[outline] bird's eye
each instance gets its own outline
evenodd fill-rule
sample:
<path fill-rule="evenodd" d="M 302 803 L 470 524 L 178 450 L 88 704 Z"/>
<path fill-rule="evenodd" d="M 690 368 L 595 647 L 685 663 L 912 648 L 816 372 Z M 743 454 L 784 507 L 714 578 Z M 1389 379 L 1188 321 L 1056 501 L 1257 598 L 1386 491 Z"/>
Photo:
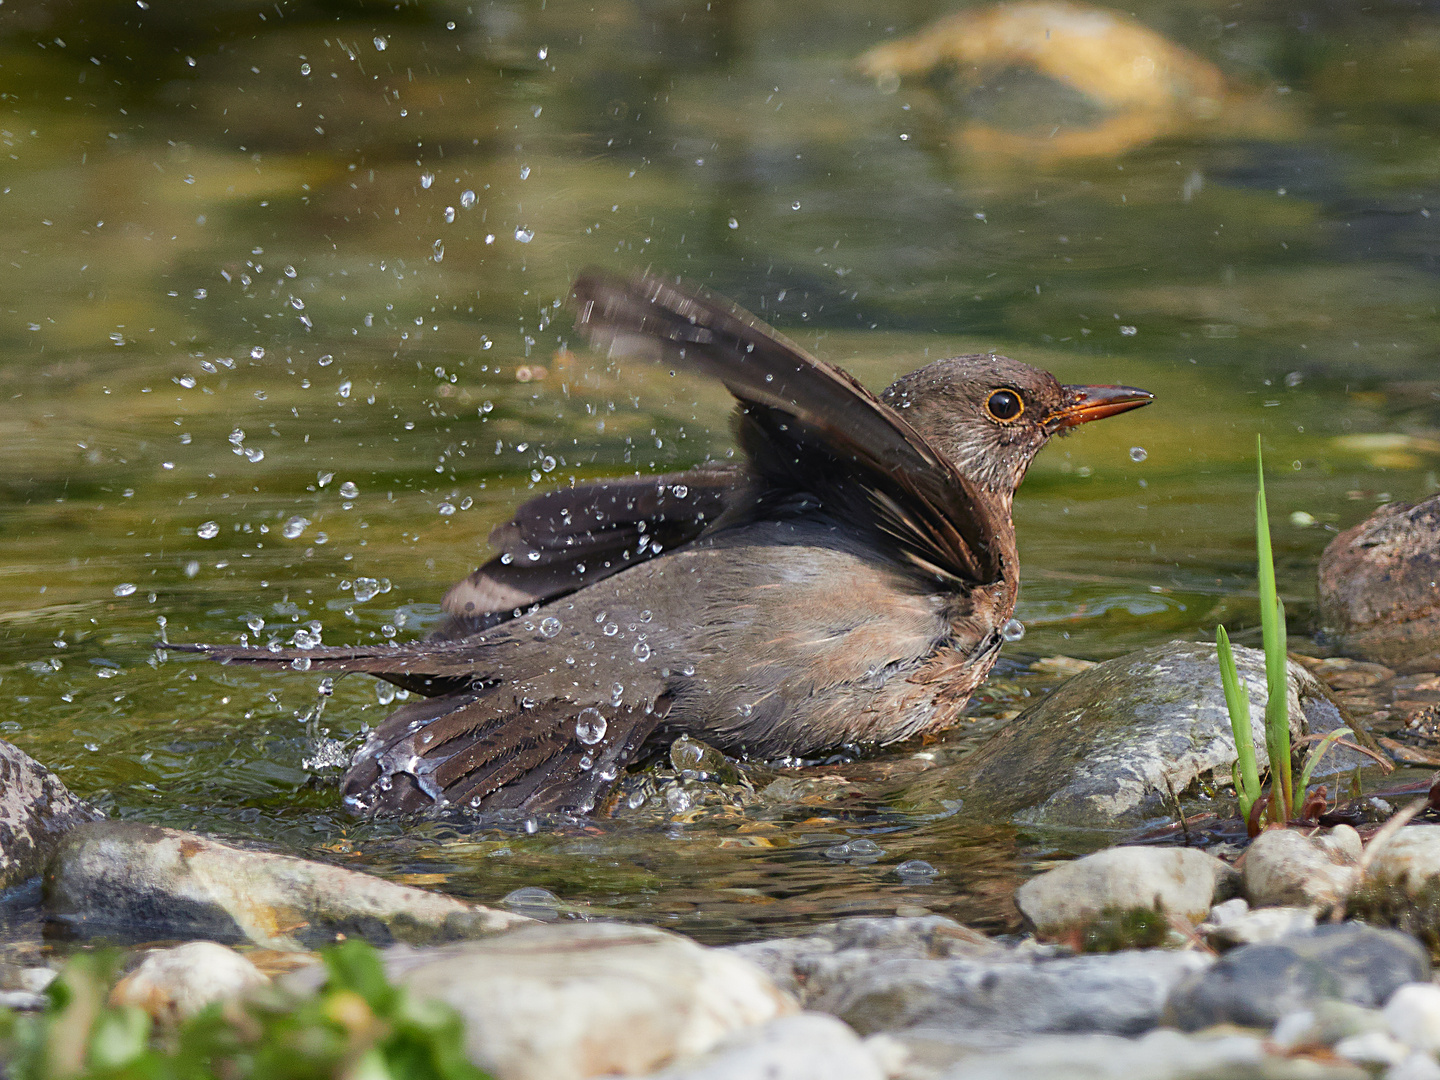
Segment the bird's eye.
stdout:
<path fill-rule="evenodd" d="M 1018 393 L 1009 389 L 998 389 L 990 394 L 986 402 L 986 407 L 991 416 L 997 420 L 1005 422 L 1012 421 L 1021 416 L 1024 411 L 1024 404 Z"/>

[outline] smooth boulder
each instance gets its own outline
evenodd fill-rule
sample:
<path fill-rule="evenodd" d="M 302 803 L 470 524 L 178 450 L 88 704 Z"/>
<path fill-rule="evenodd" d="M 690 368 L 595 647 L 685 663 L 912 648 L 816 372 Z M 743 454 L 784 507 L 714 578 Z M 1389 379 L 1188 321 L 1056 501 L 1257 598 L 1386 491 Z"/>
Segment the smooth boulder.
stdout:
<path fill-rule="evenodd" d="M 1440 666 L 1440 497 L 1440 493 L 1416 504 L 1395 503 L 1380 507 L 1369 519 L 1335 536 L 1322 554 L 1318 568 L 1320 622 L 1326 636 L 1347 653 L 1404 670 L 1433 671 Z"/>
<path fill-rule="evenodd" d="M 426 949 L 396 946 L 385 953 L 389 975 L 417 996 L 445 1001 L 465 1019 L 467 1051 L 472 1061 L 502 1080 L 572 1080 L 601 1075 L 643 1075 L 708 1052 L 726 1036 L 798 1011 L 796 1003 L 755 966 L 725 950 L 708 949 L 678 935 L 654 928 L 607 923 L 535 924 L 484 940 Z"/>
<path fill-rule="evenodd" d="M 1214 965 L 1185 979 L 1173 990 L 1164 1008 L 1164 1023 L 1188 1032 L 1226 1023 L 1270 1029 L 1284 1016 L 1333 1000 L 1371 1008 L 1384 1005 L 1394 991 L 1406 983 L 1428 980 L 1432 969 L 1426 951 L 1416 940 L 1397 932 L 1354 923 L 1326 925 L 1267 944 L 1245 945 L 1225 953 Z"/>
<path fill-rule="evenodd" d="M 137 940 L 163 938 L 203 938 L 226 943 L 249 942 L 280 950 L 302 950 L 333 942 L 342 936 L 360 937 L 375 944 L 448 942 L 497 932 L 532 920 L 365 874 L 295 857 L 244 849 L 198 834 L 138 823 L 100 822 L 74 828 L 58 845 L 43 880 L 46 915 L 75 934 Z"/>
<path fill-rule="evenodd" d="M 10 743 L 0 740 L 0 890 L 8 889 L 40 874 L 58 842 L 71 829 L 83 823 L 103 819 L 104 813 L 72 794 L 55 774 Z"/>
<path fill-rule="evenodd" d="M 1346 913 L 1367 921 L 1396 927 L 1420 938 L 1435 952 L 1440 953 L 1440 825 L 1410 824 L 1385 840 L 1370 854 L 1370 862 L 1365 875 L 1350 897 Z"/>
<path fill-rule="evenodd" d="M 651 1075 L 645 1080 L 885 1080 L 885 1071 L 849 1026 L 831 1016 L 818 1013 L 803 1013 L 785 1016 L 729 1036 L 700 1059 L 688 1061 Z"/>
<path fill-rule="evenodd" d="M 1309 907 L 1326 912 L 1344 903 L 1355 883 L 1362 851 L 1361 838 L 1351 826 L 1340 825 L 1327 834 L 1310 835 L 1295 829 L 1271 828 L 1260 834 L 1245 853 L 1243 874 L 1245 893 L 1250 904 L 1256 907 L 1276 906 Z"/>
<path fill-rule="evenodd" d="M 1173 641 L 1103 663 L 1077 675 L 1019 715 L 969 757 L 926 773 L 909 790 L 910 801 L 924 803 L 961 798 L 969 816 L 1034 826 L 1104 830 L 1130 829 L 1173 818 L 1175 798 L 1201 779 L 1228 785 L 1236 752 L 1213 643 Z M 1289 705 L 1293 735 L 1324 733 L 1351 724 L 1327 689 L 1301 665 L 1289 663 Z M 1237 646 L 1235 661 L 1249 693 L 1257 758 L 1262 769 L 1266 766 L 1263 713 L 1267 696 L 1261 652 Z M 1315 775 L 1345 772 L 1370 759 L 1338 747 L 1324 757 Z"/>
<path fill-rule="evenodd" d="M 1042 938 L 1059 938 L 1082 932 L 1098 918 L 1117 912 L 1143 910 L 1182 918 L 1194 927 L 1208 916 L 1221 883 L 1235 878 L 1235 871 L 1225 862 L 1203 851 L 1185 848 L 1127 847 L 1121 846 L 1086 856 L 1041 874 L 1022 885 L 1016 892 L 1016 905 Z"/>
<path fill-rule="evenodd" d="M 158 1020 L 171 1023 L 193 1016 L 214 1002 L 234 999 L 269 983 L 269 979 L 248 959 L 227 946 L 208 941 L 197 941 L 151 952 L 135 970 L 119 981 L 111 991 L 110 1002 L 116 1006 L 136 1005 Z"/>

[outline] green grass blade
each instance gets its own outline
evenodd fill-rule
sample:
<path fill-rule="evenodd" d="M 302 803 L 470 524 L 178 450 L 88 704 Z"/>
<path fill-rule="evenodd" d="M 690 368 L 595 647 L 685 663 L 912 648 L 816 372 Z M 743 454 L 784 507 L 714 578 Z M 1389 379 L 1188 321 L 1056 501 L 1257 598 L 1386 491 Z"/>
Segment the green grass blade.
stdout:
<path fill-rule="evenodd" d="M 1343 736 L 1353 734 L 1350 728 L 1341 726 L 1326 734 L 1308 756 L 1302 771 L 1302 775 L 1297 790 L 1297 797 L 1302 800 L 1309 784 L 1312 772 L 1326 752 L 1332 747 L 1337 740 Z"/>
<path fill-rule="evenodd" d="M 1282 822 L 1288 818 L 1293 796 L 1287 692 L 1288 687 L 1286 650 L 1287 640 L 1283 605 L 1278 596 L 1264 484 L 1262 448 L 1257 434 L 1257 467 L 1256 528 L 1258 559 L 1258 587 L 1268 692 L 1265 712 L 1267 749 L 1272 777 L 1272 787 L 1279 788 L 1271 802 L 1273 821 Z"/>
<path fill-rule="evenodd" d="M 1216 630 L 1217 650 L 1222 684 L 1235 742 L 1237 756 L 1234 771 L 1236 793 L 1242 819 L 1248 819 L 1250 807 L 1261 793 L 1261 789 L 1254 746 L 1248 690 L 1239 676 L 1228 635 L 1222 624 Z"/>

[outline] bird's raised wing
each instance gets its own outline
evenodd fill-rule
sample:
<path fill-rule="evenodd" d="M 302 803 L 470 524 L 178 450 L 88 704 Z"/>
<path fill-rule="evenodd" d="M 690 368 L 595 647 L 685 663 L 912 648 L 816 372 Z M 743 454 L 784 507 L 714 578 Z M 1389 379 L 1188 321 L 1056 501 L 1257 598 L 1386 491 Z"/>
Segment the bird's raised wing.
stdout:
<path fill-rule="evenodd" d="M 496 527 L 488 539 L 499 554 L 447 592 L 441 606 L 451 618 L 431 637 L 448 640 L 473 634 L 511 618 L 516 610 L 556 599 L 690 541 L 724 513 L 728 501 L 744 480 L 735 466 L 714 465 L 681 473 L 608 479 L 547 492 L 523 503 L 510 521 Z"/>
<path fill-rule="evenodd" d="M 571 291 L 579 328 L 595 344 L 619 355 L 646 356 L 702 372 L 721 380 L 742 405 L 741 441 L 757 477 L 773 491 L 760 494 L 760 513 L 768 496 L 807 493 L 860 529 L 869 526 L 889 540 L 902 557 L 924 574 L 955 584 L 988 584 L 1001 577 L 999 534 L 1004 525 L 968 479 L 895 411 L 880 401 L 845 371 L 811 356 L 742 309 L 704 291 L 677 285 L 649 273 L 627 279 L 596 270 L 579 275 Z"/>

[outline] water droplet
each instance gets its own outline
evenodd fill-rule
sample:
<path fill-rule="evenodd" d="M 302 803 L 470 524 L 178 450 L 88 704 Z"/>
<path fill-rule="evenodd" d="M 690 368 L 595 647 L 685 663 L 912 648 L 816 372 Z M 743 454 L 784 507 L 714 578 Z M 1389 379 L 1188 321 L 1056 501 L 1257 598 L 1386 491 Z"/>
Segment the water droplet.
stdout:
<path fill-rule="evenodd" d="M 366 577 L 357 577 L 354 582 L 354 597 L 356 602 L 365 602 L 373 598 L 381 592 L 380 584 L 377 579 Z"/>
<path fill-rule="evenodd" d="M 541 467 L 543 471 L 548 473 L 556 467 L 556 461 L 554 457 L 547 455 L 541 459 Z"/>
<path fill-rule="evenodd" d="M 875 841 L 862 837 L 827 848 L 824 852 L 825 856 L 836 860 L 870 862 L 884 855 L 885 851 Z"/>
<path fill-rule="evenodd" d="M 683 484 L 677 484 L 672 487 L 672 492 L 676 498 L 683 499 L 689 496 L 688 487 Z"/>
<path fill-rule="evenodd" d="M 801 204 L 799 200 L 795 200 L 791 205 L 791 209 L 797 211 L 801 208 Z"/>
<path fill-rule="evenodd" d="M 219 533 L 220 529 L 217 522 L 213 521 L 206 521 L 199 526 L 197 530 L 197 535 L 202 539 L 214 539 Z"/>
<path fill-rule="evenodd" d="M 463 208 L 468 209 L 472 208 L 476 202 L 476 195 L 473 190 L 467 189 L 461 194 L 460 203 Z"/>
<path fill-rule="evenodd" d="M 1129 456 L 1131 460 L 1138 463 L 1145 461 L 1148 455 L 1147 451 L 1143 447 L 1135 446 L 1130 448 L 1129 452 Z"/>
<path fill-rule="evenodd" d="M 432 246 L 433 258 L 436 263 L 443 261 L 444 255 L 444 246 L 443 241 L 437 239 Z"/>
<path fill-rule="evenodd" d="M 1020 640 L 1024 637 L 1026 628 L 1020 620 L 1012 618 L 1005 623 L 1001 629 L 1001 635 L 1003 640 L 1007 642 L 1015 642 Z"/>
<path fill-rule="evenodd" d="M 447 501 L 443 501 L 438 505 L 437 510 L 440 515 L 445 516 L 453 515 L 456 511 L 456 506 Z"/>
<path fill-rule="evenodd" d="M 378 51 L 384 51 L 388 45 L 387 39 L 382 36 L 377 35 L 373 39 L 374 48 Z"/>
<path fill-rule="evenodd" d="M 738 219 L 734 217 L 730 217 L 727 224 L 729 228 L 733 230 L 738 229 L 739 225 Z"/>
<path fill-rule="evenodd" d="M 260 615 L 253 615 L 246 619 L 246 626 L 253 632 L 258 634 L 265 627 L 265 620 Z"/>
<path fill-rule="evenodd" d="M 515 229 L 514 236 L 517 241 L 521 243 L 528 243 L 533 239 L 534 235 L 533 231 L 527 227 L 521 226 Z"/>
<path fill-rule="evenodd" d="M 116 597 L 125 597 L 134 594 L 137 590 L 137 585 L 130 583 L 121 583 L 114 587 L 113 592 Z"/>
<path fill-rule="evenodd" d="M 520 170 L 519 176 L 522 181 L 528 179 L 531 171 L 529 165 L 523 165 Z"/>
<path fill-rule="evenodd" d="M 297 515 L 288 519 L 282 528 L 282 535 L 287 539 L 295 539 L 299 537 L 310 523 L 309 519 Z"/>
<path fill-rule="evenodd" d="M 684 789 L 677 785 L 672 785 L 666 789 L 665 794 L 666 803 L 670 812 L 676 814 L 683 813 L 691 807 L 692 803 L 691 797 Z"/>
<path fill-rule="evenodd" d="M 338 490 L 341 497 L 349 499 L 357 497 L 359 493 L 358 485 L 351 481 L 345 481 L 340 486 Z"/>
<path fill-rule="evenodd" d="M 538 59 L 543 60 L 547 59 L 548 55 L 548 47 L 542 47 L 538 50 L 537 55 Z"/>
<path fill-rule="evenodd" d="M 538 629 L 541 636 L 548 638 L 552 638 L 559 634 L 562 627 L 561 620 L 552 616 L 547 616 L 540 621 Z"/>
<path fill-rule="evenodd" d="M 651 647 L 645 642 L 641 641 L 636 643 L 632 650 L 637 659 L 643 662 L 648 660 L 651 655 Z"/>
<path fill-rule="evenodd" d="M 352 389 L 352 381 L 346 380 L 339 385 L 338 390 L 339 397 L 348 399 Z"/>
<path fill-rule="evenodd" d="M 453 223 L 456 216 L 455 208 L 452 206 L 448 206 L 445 208 L 444 217 L 446 223 Z"/>
<path fill-rule="evenodd" d="M 939 872 L 932 864 L 920 859 L 912 859 L 901 863 L 895 867 L 895 873 L 903 879 L 910 879 L 911 883 L 925 883 L 937 876 Z"/>
<path fill-rule="evenodd" d="M 1134 326 L 1122 325 L 1120 328 L 1120 333 L 1124 336 L 1135 336 L 1139 330 Z"/>
<path fill-rule="evenodd" d="M 308 76 L 311 72 L 311 67 L 309 63 L 302 63 L 300 67 L 300 74 Z"/>
<path fill-rule="evenodd" d="M 597 708 L 589 707 L 580 711 L 576 718 L 575 731 L 577 739 L 585 745 L 594 745 L 602 740 L 606 732 L 608 725 L 605 718 Z"/>
<path fill-rule="evenodd" d="M 608 637 L 613 637 L 618 633 L 619 629 L 618 625 L 612 622 L 609 622 L 604 625 L 601 632 Z"/>
<path fill-rule="evenodd" d="M 611 691 L 611 703 L 617 706 L 621 704 L 625 688 L 623 684 L 619 682 L 615 682 L 612 686 Z"/>
<path fill-rule="evenodd" d="M 298 657 L 291 660 L 290 665 L 291 668 L 298 671 L 306 671 L 310 669 L 312 663 L 310 658 L 306 657 Z"/>

